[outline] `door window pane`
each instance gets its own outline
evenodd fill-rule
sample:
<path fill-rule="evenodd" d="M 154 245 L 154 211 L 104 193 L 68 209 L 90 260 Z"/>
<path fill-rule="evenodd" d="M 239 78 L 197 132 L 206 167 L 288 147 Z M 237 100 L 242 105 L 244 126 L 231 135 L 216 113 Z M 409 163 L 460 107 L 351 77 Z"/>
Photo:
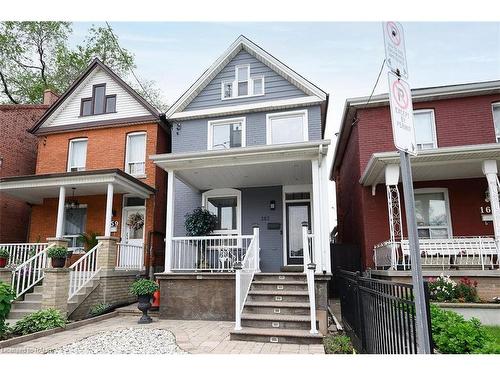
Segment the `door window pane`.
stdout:
<path fill-rule="evenodd" d="M 309 221 L 308 205 L 289 205 L 288 208 L 288 249 L 290 258 L 303 257 L 303 250 L 302 227 L 302 222 Z"/>
<path fill-rule="evenodd" d="M 236 218 L 237 214 L 237 197 L 211 197 L 207 198 L 207 209 L 215 215 L 217 216 L 218 220 L 216 230 L 236 230 L 237 228 Z"/>
<path fill-rule="evenodd" d="M 415 194 L 415 201 L 416 217 L 419 237 L 424 238 L 449 238 L 449 221 L 444 192 L 438 192 L 436 193 L 419 193 Z"/>
<path fill-rule="evenodd" d="M 94 89 L 94 93 L 93 97 L 94 103 L 93 102 L 94 108 L 94 114 L 100 114 L 104 113 L 104 109 L 105 101 L 104 103 L 105 91 L 105 86 L 95 86 Z"/>
<path fill-rule="evenodd" d="M 433 113 L 430 111 L 426 111 L 424 112 L 415 112 L 414 115 L 415 137 L 416 137 L 417 148 L 420 150 L 433 148 L 437 147 L 434 137 L 434 128 Z"/>
<path fill-rule="evenodd" d="M 242 147 L 242 123 L 230 123 L 228 124 L 216 124 L 212 126 L 212 135 L 213 133 L 212 142 L 212 149 L 227 149 L 235 147 Z"/>
<path fill-rule="evenodd" d="M 270 120 L 271 143 L 276 144 L 298 142 L 304 142 L 304 117 L 301 113 L 300 115 L 294 115 L 275 117 L 271 117 Z"/>
<path fill-rule="evenodd" d="M 146 149 L 145 151 L 146 143 L 145 145 L 146 138 L 146 134 L 134 134 L 128 136 L 127 155 L 127 159 L 128 163 L 127 168 L 127 172 L 133 175 L 143 175 L 145 172 L 145 157 Z"/>
<path fill-rule="evenodd" d="M 87 145 L 87 140 L 74 140 L 70 141 L 69 152 L 69 162 L 68 171 L 80 171 L 85 170 Z"/>
<path fill-rule="evenodd" d="M 495 129 L 496 137 L 497 142 L 500 142 L 500 104 L 495 104 L 493 107 L 493 117 Z"/>

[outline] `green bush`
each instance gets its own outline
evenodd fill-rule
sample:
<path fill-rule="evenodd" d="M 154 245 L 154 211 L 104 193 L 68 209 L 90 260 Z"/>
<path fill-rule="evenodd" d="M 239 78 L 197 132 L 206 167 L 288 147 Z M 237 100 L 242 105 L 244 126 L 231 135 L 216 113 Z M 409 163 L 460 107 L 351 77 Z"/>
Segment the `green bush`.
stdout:
<path fill-rule="evenodd" d="M 7 284 L 3 282 L 0 282 L 0 339 L 3 339 L 9 334 L 10 330 L 8 326 L 5 321 L 11 309 L 12 302 L 15 298 L 15 294 L 11 287 Z"/>
<path fill-rule="evenodd" d="M 353 347 L 350 340 L 348 336 L 343 334 L 338 334 L 336 335 L 328 336 L 323 339 L 323 343 L 325 350 L 326 354 L 353 354 Z"/>
<path fill-rule="evenodd" d="M 430 311 L 431 309 L 432 335 L 436 348 L 439 352 L 447 354 L 490 353 L 500 353 L 500 346 L 495 343 L 493 339 L 477 319 L 466 320 L 460 315 L 452 311 L 448 311 L 431 304 Z"/>
<path fill-rule="evenodd" d="M 51 309 L 40 310 L 25 316 L 25 317 L 18 321 L 16 323 L 13 328 L 13 333 L 17 335 L 24 335 L 45 330 L 61 327 L 64 327 L 66 323 L 66 320 L 63 316 L 59 310 L 54 309 L 50 308 Z"/>
<path fill-rule="evenodd" d="M 455 299 L 461 302 L 479 302 L 480 300 L 477 293 L 477 281 L 472 280 L 466 277 L 462 277 L 459 281 L 455 289 Z"/>
<path fill-rule="evenodd" d="M 185 228 L 188 236 L 204 236 L 208 235 L 216 229 L 218 217 L 209 211 L 202 207 L 198 207 L 191 213 L 185 215 Z"/>
<path fill-rule="evenodd" d="M 4 248 L 0 248 L 0 258 L 5 259 L 9 259 L 10 255 L 8 250 Z"/>
<path fill-rule="evenodd" d="M 436 278 L 430 278 L 428 284 L 430 297 L 432 301 L 443 302 L 479 302 L 480 300 L 477 293 L 477 282 L 466 277 L 461 278 L 458 283 L 454 281 L 448 276 L 442 275 Z"/>
<path fill-rule="evenodd" d="M 94 305 L 90 308 L 89 315 L 93 316 L 97 316 L 102 314 L 106 312 L 111 306 L 111 304 L 109 303 L 102 302 L 95 305 Z"/>
<path fill-rule="evenodd" d="M 137 280 L 131 285 L 130 290 L 131 293 L 137 296 L 142 295 L 152 295 L 155 291 L 159 289 L 159 287 L 157 283 L 151 280 L 147 279 L 141 279 Z"/>
<path fill-rule="evenodd" d="M 68 254 L 68 252 L 67 248 L 63 247 L 52 247 L 47 250 L 47 257 L 50 258 L 66 258 Z"/>

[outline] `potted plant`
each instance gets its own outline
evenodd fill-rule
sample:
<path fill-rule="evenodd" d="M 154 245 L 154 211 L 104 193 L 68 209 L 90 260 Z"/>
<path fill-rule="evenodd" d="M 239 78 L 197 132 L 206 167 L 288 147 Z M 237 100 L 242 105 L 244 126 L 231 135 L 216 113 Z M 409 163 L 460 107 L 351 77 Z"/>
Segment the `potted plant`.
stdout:
<path fill-rule="evenodd" d="M 151 299 L 155 291 L 159 290 L 159 287 L 157 283 L 151 280 L 147 279 L 139 279 L 132 284 L 130 288 L 130 292 L 138 297 L 138 308 L 143 314 L 137 323 L 144 324 L 151 323 L 152 319 L 146 314 L 151 307 Z"/>
<path fill-rule="evenodd" d="M 53 268 L 62 268 L 65 266 L 67 255 L 68 257 L 68 252 L 67 248 L 63 247 L 52 247 L 47 250 L 47 257 L 51 259 L 51 263 Z"/>
<path fill-rule="evenodd" d="M 203 207 L 198 207 L 191 213 L 185 215 L 185 228 L 188 236 L 206 236 L 212 233 L 216 229 L 218 220 L 217 216 Z M 196 266 L 202 270 L 210 268 L 208 260 L 202 255 L 206 253 L 204 247 L 206 242 L 202 242 L 199 248 L 198 264 Z"/>
<path fill-rule="evenodd" d="M 0 268 L 4 268 L 5 267 L 10 256 L 8 250 L 4 248 L 0 248 Z"/>

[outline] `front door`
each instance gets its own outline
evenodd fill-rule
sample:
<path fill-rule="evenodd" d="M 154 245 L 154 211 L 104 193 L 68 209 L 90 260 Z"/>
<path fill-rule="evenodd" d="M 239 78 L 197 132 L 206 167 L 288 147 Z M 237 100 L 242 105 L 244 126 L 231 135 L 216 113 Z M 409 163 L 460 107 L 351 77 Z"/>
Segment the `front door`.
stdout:
<path fill-rule="evenodd" d="M 144 242 L 144 238 L 145 208 L 139 208 L 125 207 L 123 210 L 122 241 L 123 242 L 132 245 L 143 246 Z"/>
<path fill-rule="evenodd" d="M 310 212 L 310 202 L 298 202 L 294 203 L 286 203 L 286 218 L 287 228 L 286 233 L 287 241 L 287 264 L 291 265 L 296 264 L 303 264 L 303 252 L 302 229 L 302 222 L 306 221 L 310 224 L 311 215 Z"/>

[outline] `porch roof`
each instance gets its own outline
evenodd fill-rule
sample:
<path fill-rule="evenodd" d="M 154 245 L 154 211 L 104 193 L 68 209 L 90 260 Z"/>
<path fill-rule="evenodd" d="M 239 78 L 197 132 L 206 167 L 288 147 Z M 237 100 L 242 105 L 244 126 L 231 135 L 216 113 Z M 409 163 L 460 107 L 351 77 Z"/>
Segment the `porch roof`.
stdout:
<path fill-rule="evenodd" d="M 105 195 L 107 192 L 107 184 L 111 182 L 114 186 L 114 193 L 130 193 L 145 198 L 154 193 L 155 189 L 121 170 L 117 169 L 100 170 L 32 175 L 2 178 L 0 180 L 0 192 L 20 199 L 29 203 L 37 204 L 41 204 L 44 198 L 55 198 L 59 196 L 59 187 L 64 186 L 67 188 L 75 188 L 75 196 L 94 195 Z"/>
<path fill-rule="evenodd" d="M 244 147 L 225 150 L 218 150 L 172 154 L 164 154 L 154 155 L 150 157 L 158 166 L 168 171 L 174 171 L 178 178 L 195 189 L 204 190 L 226 187 L 248 187 L 282 185 L 291 185 L 310 184 L 312 180 L 311 173 L 311 160 L 322 160 L 326 163 L 326 155 L 330 141 L 323 140 L 288 144 Z"/>
<path fill-rule="evenodd" d="M 414 181 L 423 181 L 442 180 L 483 177 L 482 166 L 482 161 L 487 160 L 500 160 L 500 144 L 481 144 L 479 145 L 471 145 L 439 148 L 419 151 L 418 156 L 411 157 L 412 167 L 412 175 Z M 364 186 L 373 186 L 381 183 L 385 183 L 385 166 L 391 164 L 399 164 L 399 153 L 395 151 L 389 152 L 374 153 L 368 163 L 359 182 Z"/>

